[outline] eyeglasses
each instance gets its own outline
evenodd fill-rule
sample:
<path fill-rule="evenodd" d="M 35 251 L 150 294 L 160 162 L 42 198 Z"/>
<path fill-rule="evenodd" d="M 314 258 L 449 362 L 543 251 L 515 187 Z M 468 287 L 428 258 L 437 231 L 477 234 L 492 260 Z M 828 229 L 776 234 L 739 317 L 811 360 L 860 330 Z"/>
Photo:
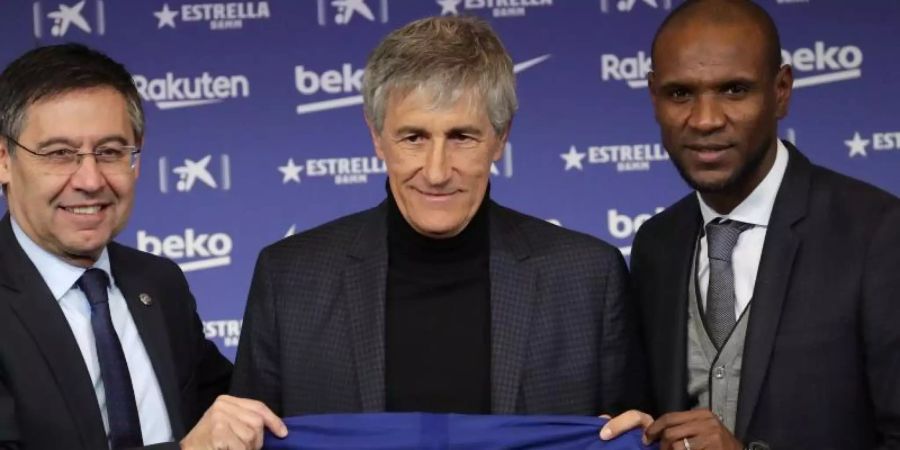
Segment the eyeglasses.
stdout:
<path fill-rule="evenodd" d="M 40 165 L 48 174 L 59 175 L 71 175 L 78 170 L 84 157 L 93 156 L 101 173 L 112 175 L 128 173 L 133 170 L 138 160 L 141 150 L 136 146 L 111 143 L 102 145 L 89 152 L 82 152 L 61 144 L 52 146 L 41 152 L 33 151 L 10 137 L 1 134 L 0 137 L 6 138 L 18 147 L 37 157 Z"/>

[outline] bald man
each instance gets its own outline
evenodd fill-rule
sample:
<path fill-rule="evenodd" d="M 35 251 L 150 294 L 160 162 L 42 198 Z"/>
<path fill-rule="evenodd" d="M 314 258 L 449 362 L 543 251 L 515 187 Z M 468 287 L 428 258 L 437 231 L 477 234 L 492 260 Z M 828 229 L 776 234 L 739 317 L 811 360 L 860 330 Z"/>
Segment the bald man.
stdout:
<path fill-rule="evenodd" d="M 629 412 L 615 419 L 600 436 L 608 438 L 642 422 L 647 440 L 661 440 L 661 449 L 900 449 L 900 201 L 894 196 L 864 183 L 812 164 L 795 146 L 777 139 L 777 122 L 787 114 L 792 86 L 791 67 L 781 65 L 779 35 L 768 13 L 750 1 L 689 0 L 671 13 L 657 32 L 652 48 L 653 70 L 648 83 L 664 146 L 683 178 L 695 191 L 643 225 L 635 239 L 631 264 L 644 342 L 649 357 L 654 419 L 645 413 Z"/>

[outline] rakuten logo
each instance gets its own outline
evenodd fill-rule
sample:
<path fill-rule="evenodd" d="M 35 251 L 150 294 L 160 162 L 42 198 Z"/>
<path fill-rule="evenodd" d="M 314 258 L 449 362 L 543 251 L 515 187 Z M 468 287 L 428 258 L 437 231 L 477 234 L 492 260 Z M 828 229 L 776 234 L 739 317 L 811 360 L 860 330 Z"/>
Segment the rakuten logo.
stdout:
<path fill-rule="evenodd" d="M 601 56 L 601 75 L 603 81 L 626 81 L 629 87 L 633 89 L 646 88 L 648 84 L 646 78 L 652 69 L 650 56 L 640 50 L 634 57 L 622 57 L 612 54 L 605 54 Z"/>
<path fill-rule="evenodd" d="M 195 77 L 177 77 L 171 72 L 167 72 L 164 77 L 156 78 L 148 78 L 142 75 L 134 75 L 133 78 L 138 91 L 145 101 L 152 102 L 161 110 L 189 107 L 218 103 L 229 99 L 246 98 L 250 96 L 250 87 L 248 78 L 242 75 L 226 76 L 213 76 L 207 72 Z"/>
<path fill-rule="evenodd" d="M 187 272 L 231 265 L 231 259 L 230 254 L 233 248 L 233 242 L 230 236 L 224 233 L 198 234 L 191 228 L 187 228 L 183 235 L 172 235 L 164 237 L 156 237 L 143 230 L 137 231 L 137 248 L 142 251 L 169 258 L 179 263 L 182 271 Z"/>

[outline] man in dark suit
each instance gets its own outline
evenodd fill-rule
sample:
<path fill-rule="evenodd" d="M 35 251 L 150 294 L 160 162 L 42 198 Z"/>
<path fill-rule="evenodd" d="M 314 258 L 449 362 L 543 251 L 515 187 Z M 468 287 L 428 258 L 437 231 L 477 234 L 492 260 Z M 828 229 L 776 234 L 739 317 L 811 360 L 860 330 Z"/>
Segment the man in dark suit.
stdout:
<path fill-rule="evenodd" d="M 110 242 L 126 223 L 132 206 L 144 125 L 139 95 L 124 67 L 103 55 L 78 44 L 35 48 L 9 65 L 0 76 L 0 181 L 10 210 L 0 221 L 0 449 L 115 449 L 144 447 L 182 449 L 259 449 L 264 425 L 283 435 L 285 425 L 258 401 L 224 396 L 233 367 L 204 336 L 185 277 L 173 262 Z"/>
<path fill-rule="evenodd" d="M 388 35 L 369 57 L 363 83 L 366 118 L 378 157 L 386 161 L 388 173 L 387 199 L 378 206 L 285 239 L 263 250 L 256 266 L 238 350 L 232 394 L 259 399 L 283 416 L 311 413 L 403 411 L 474 413 L 543 413 L 594 414 L 618 410 L 630 403 L 627 369 L 636 337 L 626 305 L 626 271 L 622 257 L 614 248 L 593 237 L 570 231 L 498 205 L 489 198 L 490 167 L 502 154 L 516 102 L 512 62 L 497 37 L 484 21 L 473 18 L 443 17 L 416 21 Z"/>
<path fill-rule="evenodd" d="M 696 191 L 645 223 L 635 238 L 631 265 L 650 373 L 655 420 L 635 412 L 624 416 L 643 420 L 649 440 L 662 438 L 662 449 L 874 449 L 900 448 L 900 210 L 900 201 L 889 193 L 811 163 L 797 148 L 776 138 L 777 121 L 787 113 L 792 83 L 791 67 L 781 65 L 779 36 L 769 15 L 749 1 L 687 1 L 667 18 L 655 37 L 650 89 L 664 144 L 683 178 Z"/>

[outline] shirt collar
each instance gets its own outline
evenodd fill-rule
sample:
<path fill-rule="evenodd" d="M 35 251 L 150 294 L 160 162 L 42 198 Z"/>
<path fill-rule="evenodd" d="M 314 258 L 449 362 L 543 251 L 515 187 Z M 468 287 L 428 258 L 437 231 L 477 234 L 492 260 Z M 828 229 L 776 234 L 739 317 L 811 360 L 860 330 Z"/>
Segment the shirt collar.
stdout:
<path fill-rule="evenodd" d="M 789 156 L 787 149 L 781 141 L 777 140 L 776 157 L 772 167 L 764 178 L 748 197 L 746 198 L 728 214 L 724 216 L 718 213 L 706 204 L 699 192 L 695 194 L 698 198 L 704 226 L 719 217 L 763 227 L 767 227 L 779 188 L 786 171 Z"/>
<path fill-rule="evenodd" d="M 85 268 L 72 265 L 64 261 L 36 244 L 21 228 L 13 217 L 11 221 L 13 232 L 17 241 L 40 274 L 57 302 L 71 289 L 86 270 Z M 93 266 L 104 271 L 110 279 L 110 286 L 114 285 L 107 248 L 105 246 L 100 256 Z"/>

